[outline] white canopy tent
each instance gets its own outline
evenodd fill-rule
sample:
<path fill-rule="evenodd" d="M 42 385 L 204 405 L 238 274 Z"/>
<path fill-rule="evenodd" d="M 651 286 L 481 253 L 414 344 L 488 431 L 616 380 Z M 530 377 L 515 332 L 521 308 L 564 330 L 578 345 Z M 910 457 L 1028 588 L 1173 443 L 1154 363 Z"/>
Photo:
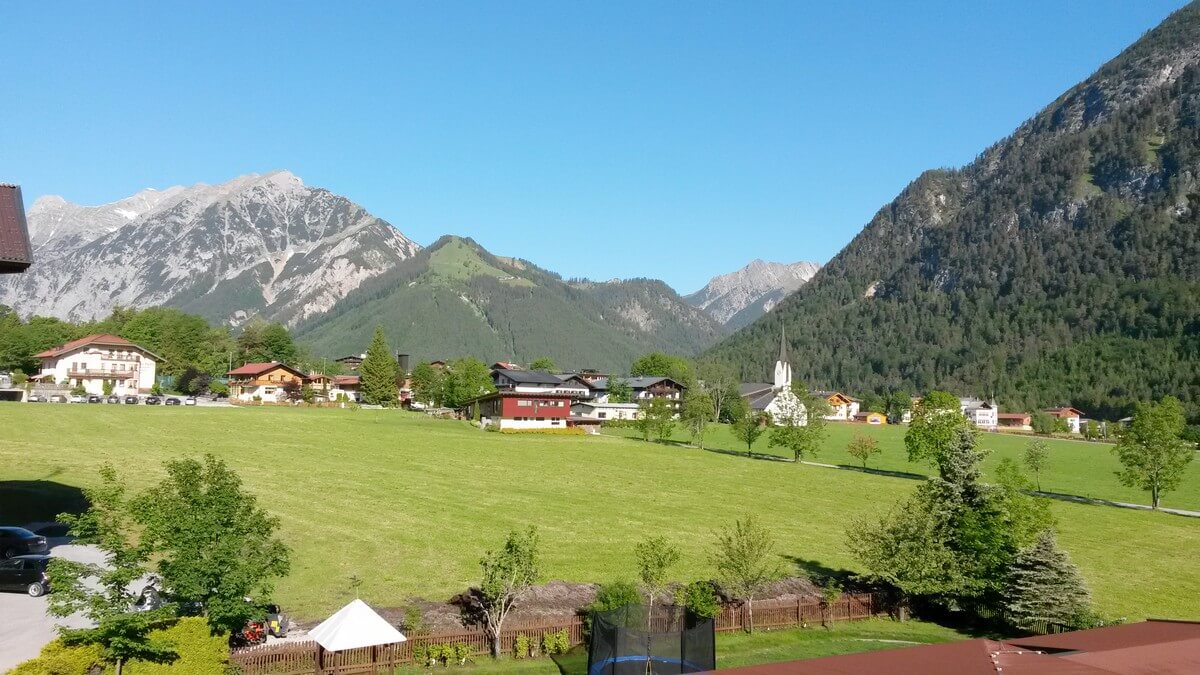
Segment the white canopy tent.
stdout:
<path fill-rule="evenodd" d="M 359 599 L 355 599 L 309 632 L 309 636 L 325 651 L 334 652 L 365 647 L 388 645 L 403 642 L 407 639 L 403 634 L 381 617 L 364 602 Z"/>

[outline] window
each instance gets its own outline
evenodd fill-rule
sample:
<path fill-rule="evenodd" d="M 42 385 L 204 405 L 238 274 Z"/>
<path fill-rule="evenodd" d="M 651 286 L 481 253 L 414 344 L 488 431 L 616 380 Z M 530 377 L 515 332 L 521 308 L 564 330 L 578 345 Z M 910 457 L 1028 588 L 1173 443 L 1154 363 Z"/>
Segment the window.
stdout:
<path fill-rule="evenodd" d="M 557 426 L 561 424 L 561 421 L 559 420 L 552 420 L 551 423 L 553 426 Z"/>
<path fill-rule="evenodd" d="M 601 419 L 606 419 L 607 413 L 605 412 L 599 412 L 598 414 L 598 418 Z"/>
<path fill-rule="evenodd" d="M 518 400 L 517 403 L 518 406 L 525 407 L 532 405 L 532 402 L 529 400 Z"/>

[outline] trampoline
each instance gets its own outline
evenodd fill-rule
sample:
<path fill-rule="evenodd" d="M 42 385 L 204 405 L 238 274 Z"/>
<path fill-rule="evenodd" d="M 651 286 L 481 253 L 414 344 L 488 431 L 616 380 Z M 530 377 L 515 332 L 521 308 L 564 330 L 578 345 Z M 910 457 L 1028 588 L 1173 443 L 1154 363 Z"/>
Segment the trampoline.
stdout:
<path fill-rule="evenodd" d="M 593 613 L 587 675 L 678 675 L 715 670 L 715 630 L 713 620 L 697 618 L 682 607 L 673 606 L 649 608 L 641 605 L 630 605 L 607 612 Z"/>

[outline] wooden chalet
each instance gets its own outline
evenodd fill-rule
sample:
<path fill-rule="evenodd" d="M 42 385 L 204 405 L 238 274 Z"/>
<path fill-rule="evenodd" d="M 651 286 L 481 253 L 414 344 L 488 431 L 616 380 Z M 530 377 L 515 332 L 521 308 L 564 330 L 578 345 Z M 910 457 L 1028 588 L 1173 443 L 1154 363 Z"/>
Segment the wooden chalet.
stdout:
<path fill-rule="evenodd" d="M 247 402 L 261 401 L 268 402 L 283 401 L 286 397 L 285 390 L 293 383 L 306 384 L 307 376 L 296 369 L 279 362 L 269 362 L 267 363 L 249 363 L 228 372 L 230 395 L 231 399 Z"/>
<path fill-rule="evenodd" d="M 29 238 L 24 206 L 20 187 L 14 184 L 0 183 L 0 273 L 21 273 L 32 264 L 32 250 Z"/>

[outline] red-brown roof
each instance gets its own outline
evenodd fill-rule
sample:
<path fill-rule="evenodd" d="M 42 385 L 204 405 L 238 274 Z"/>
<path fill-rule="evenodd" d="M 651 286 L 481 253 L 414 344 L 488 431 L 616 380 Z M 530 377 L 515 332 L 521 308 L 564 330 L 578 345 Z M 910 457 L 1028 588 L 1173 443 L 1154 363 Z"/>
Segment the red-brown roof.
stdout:
<path fill-rule="evenodd" d="M 36 354 L 33 358 L 54 358 L 82 347 L 95 344 L 108 346 L 131 347 L 154 356 L 150 351 L 124 338 L 110 334 L 94 334 L 68 342 L 62 345 Z"/>
<path fill-rule="evenodd" d="M 1077 409 L 1070 407 L 1061 407 L 1059 408 L 1053 408 L 1045 410 L 1045 412 L 1058 417 L 1082 416 L 1083 412 Z"/>
<path fill-rule="evenodd" d="M 291 367 L 279 362 L 269 362 L 265 363 L 248 363 L 238 368 L 229 371 L 228 376 L 246 376 L 253 377 L 276 368 L 282 368 L 299 377 L 306 378 L 303 373 Z"/>
<path fill-rule="evenodd" d="M 736 675 L 895 675 L 915 673 L 938 675 L 1189 675 L 1200 672 L 1200 622 L 1151 621 L 1089 630 L 1009 640 L 1001 642 L 984 639 L 902 648 L 739 668 L 721 672 Z"/>
<path fill-rule="evenodd" d="M 28 236 L 28 230 L 20 187 L 10 184 L 0 183 L 0 273 L 22 272 L 32 264 L 32 252 Z"/>
<path fill-rule="evenodd" d="M 333 378 L 334 384 L 339 386 L 354 385 L 358 385 L 360 381 L 360 377 L 356 375 L 338 375 Z"/>

